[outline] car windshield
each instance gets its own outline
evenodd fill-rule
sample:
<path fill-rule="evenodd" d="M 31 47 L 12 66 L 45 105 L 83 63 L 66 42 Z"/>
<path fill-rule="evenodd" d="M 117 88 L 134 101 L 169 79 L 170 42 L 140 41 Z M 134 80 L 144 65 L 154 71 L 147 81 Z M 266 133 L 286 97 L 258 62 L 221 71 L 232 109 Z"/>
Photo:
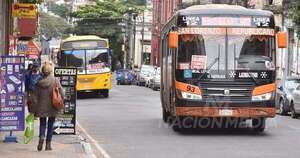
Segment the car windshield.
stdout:
<path fill-rule="evenodd" d="M 153 67 L 149 66 L 142 66 L 141 70 L 141 74 L 145 74 L 146 75 L 151 73 L 154 69 Z"/>
<path fill-rule="evenodd" d="M 300 80 L 289 80 L 285 82 L 285 87 L 288 89 L 295 89 L 299 86 L 300 82 Z"/>

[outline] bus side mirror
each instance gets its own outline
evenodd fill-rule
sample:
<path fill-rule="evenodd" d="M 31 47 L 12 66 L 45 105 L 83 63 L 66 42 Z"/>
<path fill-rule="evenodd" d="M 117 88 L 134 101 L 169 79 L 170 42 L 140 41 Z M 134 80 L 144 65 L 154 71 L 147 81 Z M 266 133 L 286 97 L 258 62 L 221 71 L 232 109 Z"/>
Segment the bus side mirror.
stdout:
<path fill-rule="evenodd" d="M 171 31 L 173 32 L 169 32 L 168 37 L 168 42 L 169 48 L 178 48 L 178 32 L 177 32 Z"/>
<path fill-rule="evenodd" d="M 278 48 L 287 48 L 287 32 L 279 32 L 276 34 L 277 38 L 277 42 Z"/>

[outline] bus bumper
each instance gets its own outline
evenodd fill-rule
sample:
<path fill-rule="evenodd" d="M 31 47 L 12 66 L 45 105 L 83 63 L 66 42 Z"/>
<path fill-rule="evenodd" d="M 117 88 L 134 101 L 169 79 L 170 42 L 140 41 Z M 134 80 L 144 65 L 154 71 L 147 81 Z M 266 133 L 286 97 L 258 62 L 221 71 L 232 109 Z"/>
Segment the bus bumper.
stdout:
<path fill-rule="evenodd" d="M 176 116 L 184 116 L 203 117 L 228 117 L 247 118 L 252 118 L 267 117 L 271 117 L 271 118 L 275 117 L 276 113 L 276 109 L 274 108 L 254 107 L 255 108 L 241 107 L 232 107 L 228 108 L 220 107 L 177 107 L 175 108 Z"/>

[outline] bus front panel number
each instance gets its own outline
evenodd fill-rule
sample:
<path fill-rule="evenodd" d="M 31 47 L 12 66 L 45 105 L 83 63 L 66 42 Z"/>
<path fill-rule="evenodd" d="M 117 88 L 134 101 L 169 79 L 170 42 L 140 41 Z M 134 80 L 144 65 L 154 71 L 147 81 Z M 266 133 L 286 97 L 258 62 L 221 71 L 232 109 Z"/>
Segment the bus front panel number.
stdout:
<path fill-rule="evenodd" d="M 190 92 L 194 93 L 196 88 L 192 86 L 188 85 L 186 88 L 187 91 Z"/>

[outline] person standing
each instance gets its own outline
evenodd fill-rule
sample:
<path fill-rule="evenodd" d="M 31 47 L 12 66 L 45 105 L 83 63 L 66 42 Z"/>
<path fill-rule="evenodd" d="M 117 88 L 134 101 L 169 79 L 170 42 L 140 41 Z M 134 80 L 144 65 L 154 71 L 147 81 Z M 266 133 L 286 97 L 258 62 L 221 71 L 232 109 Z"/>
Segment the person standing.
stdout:
<path fill-rule="evenodd" d="M 31 66 L 31 70 L 28 70 L 28 71 L 25 78 L 26 78 L 25 85 L 25 90 L 27 95 L 27 99 L 28 111 L 31 113 L 33 113 L 33 110 L 31 109 L 35 109 L 32 107 L 35 105 L 36 99 L 34 94 L 33 93 L 33 92 L 36 87 L 37 82 L 41 79 L 41 75 L 39 69 L 40 67 L 38 63 L 36 62 L 34 62 Z"/>
<path fill-rule="evenodd" d="M 45 63 L 42 67 L 42 77 L 38 82 L 35 89 L 34 90 L 37 97 L 37 102 L 35 107 L 34 105 L 34 112 L 35 116 L 40 118 L 39 137 L 39 141 L 38 143 L 37 150 L 40 151 L 43 149 L 44 139 L 45 141 L 46 126 L 47 128 L 46 142 L 46 146 L 45 150 L 52 150 L 51 144 L 53 133 L 53 125 L 55 121 L 55 117 L 60 112 L 53 106 L 52 101 L 52 94 L 53 88 L 56 84 L 59 88 L 61 96 L 64 97 L 64 93 L 62 88 L 58 80 L 52 75 L 53 69 L 51 64 Z"/>

